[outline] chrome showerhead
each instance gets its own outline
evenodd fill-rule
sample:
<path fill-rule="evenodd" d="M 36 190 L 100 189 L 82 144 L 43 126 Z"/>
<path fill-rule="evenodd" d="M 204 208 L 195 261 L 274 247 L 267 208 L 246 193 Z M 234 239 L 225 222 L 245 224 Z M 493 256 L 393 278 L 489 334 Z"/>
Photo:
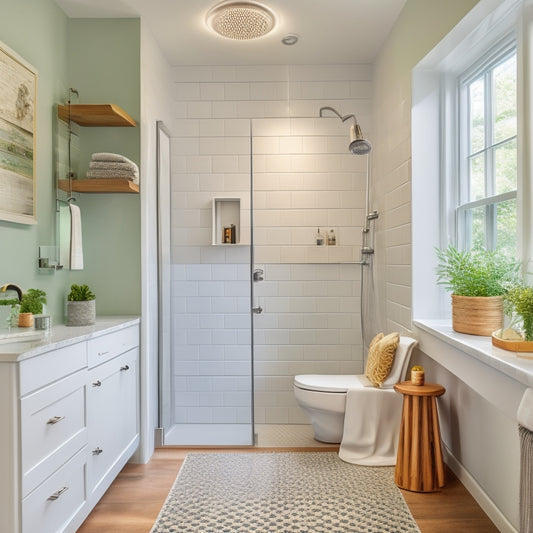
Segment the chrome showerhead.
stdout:
<path fill-rule="evenodd" d="M 355 115 L 351 114 L 343 116 L 336 110 L 333 108 L 328 106 L 320 108 L 319 116 L 323 118 L 323 112 L 327 110 L 332 112 L 343 122 L 352 118 L 353 120 L 353 124 L 350 128 L 350 140 L 349 151 L 356 155 L 363 155 L 367 154 L 371 151 L 372 147 L 369 141 L 365 140 L 362 134 L 361 128 L 357 122 Z"/>
<path fill-rule="evenodd" d="M 350 131 L 350 143 L 349 148 L 350 152 L 356 155 L 364 155 L 369 153 L 372 149 L 371 143 L 364 139 L 360 126 L 356 123 L 351 126 Z"/>

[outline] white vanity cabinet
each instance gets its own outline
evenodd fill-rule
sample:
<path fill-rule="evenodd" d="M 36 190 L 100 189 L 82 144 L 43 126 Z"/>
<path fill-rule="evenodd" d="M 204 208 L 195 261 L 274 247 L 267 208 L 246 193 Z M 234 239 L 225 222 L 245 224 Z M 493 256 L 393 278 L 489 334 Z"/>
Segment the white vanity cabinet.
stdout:
<path fill-rule="evenodd" d="M 87 387 L 87 419 L 89 454 L 88 465 L 88 500 L 97 502 L 121 469 L 123 464 L 120 459 L 130 450 L 134 451 L 138 441 L 138 411 L 136 407 L 138 403 L 137 385 L 138 381 L 138 328 L 129 328 L 116 335 L 106 335 L 88 343 L 89 353 L 89 363 L 101 363 L 89 369 Z M 125 348 L 129 351 L 121 353 Z"/>
<path fill-rule="evenodd" d="M 4 422 L 0 433 L 0 499 L 2 506 L 0 517 L 0 532 L 19 533 L 74 533 L 136 449 L 139 441 L 138 375 L 139 333 L 138 319 L 108 321 L 86 328 L 54 327 L 60 340 L 55 342 L 54 335 L 48 342 L 26 343 L 11 352 L 7 345 L 0 345 L 0 416 Z"/>

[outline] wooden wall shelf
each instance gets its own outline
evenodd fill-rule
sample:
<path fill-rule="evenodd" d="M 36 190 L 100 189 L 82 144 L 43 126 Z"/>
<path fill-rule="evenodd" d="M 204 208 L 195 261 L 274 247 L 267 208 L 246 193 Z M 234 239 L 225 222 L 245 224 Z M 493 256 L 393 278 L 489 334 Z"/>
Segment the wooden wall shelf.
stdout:
<path fill-rule="evenodd" d="M 139 193 L 139 186 L 131 181 L 123 178 L 107 178 L 103 179 L 89 178 L 91 179 L 73 180 L 72 183 L 72 192 L 83 193 Z M 59 180 L 58 185 L 60 189 L 69 192 L 69 180 Z"/>
<path fill-rule="evenodd" d="M 70 120 L 82 126 L 91 127 L 136 127 L 136 122 L 132 117 L 117 105 L 113 104 L 70 104 Z M 61 120 L 68 122 L 69 118 L 69 105 L 58 105 L 58 115 Z"/>

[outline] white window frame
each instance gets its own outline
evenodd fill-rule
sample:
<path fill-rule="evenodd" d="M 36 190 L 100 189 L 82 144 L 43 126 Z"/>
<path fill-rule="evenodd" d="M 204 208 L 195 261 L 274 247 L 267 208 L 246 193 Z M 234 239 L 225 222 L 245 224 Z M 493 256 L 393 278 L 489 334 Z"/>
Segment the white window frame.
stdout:
<path fill-rule="evenodd" d="M 496 246 L 497 229 L 496 224 L 496 208 L 499 203 L 513 199 L 517 200 L 518 182 L 515 190 L 499 194 L 494 193 L 495 178 L 493 164 L 493 155 L 496 148 L 519 138 L 517 134 L 500 142 L 494 144 L 486 139 L 492 139 L 493 125 L 492 106 L 493 102 L 492 85 L 489 81 L 489 77 L 496 67 L 504 62 L 513 55 L 517 55 L 517 47 L 516 36 L 512 33 L 494 46 L 490 51 L 481 57 L 457 79 L 458 125 L 459 153 L 457 186 L 459 190 L 455 196 L 457 203 L 454 214 L 455 238 L 455 245 L 461 249 L 468 249 L 470 242 L 468 228 L 468 212 L 477 207 L 485 207 L 485 247 L 493 250 Z M 484 81 L 484 90 L 485 109 L 487 113 L 485 124 L 485 140 L 484 147 L 473 155 L 469 153 L 470 137 L 469 139 L 470 109 L 468 102 L 468 93 L 469 83 L 481 77 Z M 485 183 L 485 197 L 481 199 L 464 201 L 468 196 L 469 175 L 470 171 L 469 162 L 472 156 L 485 154 L 485 176 L 492 179 Z M 519 239 L 517 234 L 517 245 Z"/>
<path fill-rule="evenodd" d="M 438 319 L 450 323 L 451 310 L 450 295 L 436 281 L 437 258 L 434 248 L 444 248 L 449 244 L 457 244 L 456 208 L 459 200 L 457 180 L 459 165 L 458 114 L 459 98 L 457 82 L 461 75 L 490 51 L 513 39 L 517 42 L 517 134 L 517 186 L 518 258 L 533 255 L 533 213 L 528 206 L 533 206 L 533 188 L 528 177 L 533 174 L 533 160 L 528 153 L 528 138 L 533 138 L 533 88 L 533 53 L 526 53 L 527 48 L 533 50 L 533 33 L 528 28 L 533 25 L 533 14 L 523 7 L 526 0 L 481 1 L 413 70 L 412 117 L 412 231 L 413 245 L 412 268 L 413 292 L 413 320 Z"/>

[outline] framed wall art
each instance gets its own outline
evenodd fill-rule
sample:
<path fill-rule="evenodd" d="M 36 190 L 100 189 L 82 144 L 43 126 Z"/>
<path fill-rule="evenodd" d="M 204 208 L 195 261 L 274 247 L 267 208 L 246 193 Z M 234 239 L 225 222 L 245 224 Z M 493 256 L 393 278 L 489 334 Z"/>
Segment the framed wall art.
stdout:
<path fill-rule="evenodd" d="M 36 224 L 36 162 L 35 158 L 36 138 L 36 112 L 37 74 L 35 69 L 15 52 L 0 41 L 0 219 L 23 224 Z"/>

